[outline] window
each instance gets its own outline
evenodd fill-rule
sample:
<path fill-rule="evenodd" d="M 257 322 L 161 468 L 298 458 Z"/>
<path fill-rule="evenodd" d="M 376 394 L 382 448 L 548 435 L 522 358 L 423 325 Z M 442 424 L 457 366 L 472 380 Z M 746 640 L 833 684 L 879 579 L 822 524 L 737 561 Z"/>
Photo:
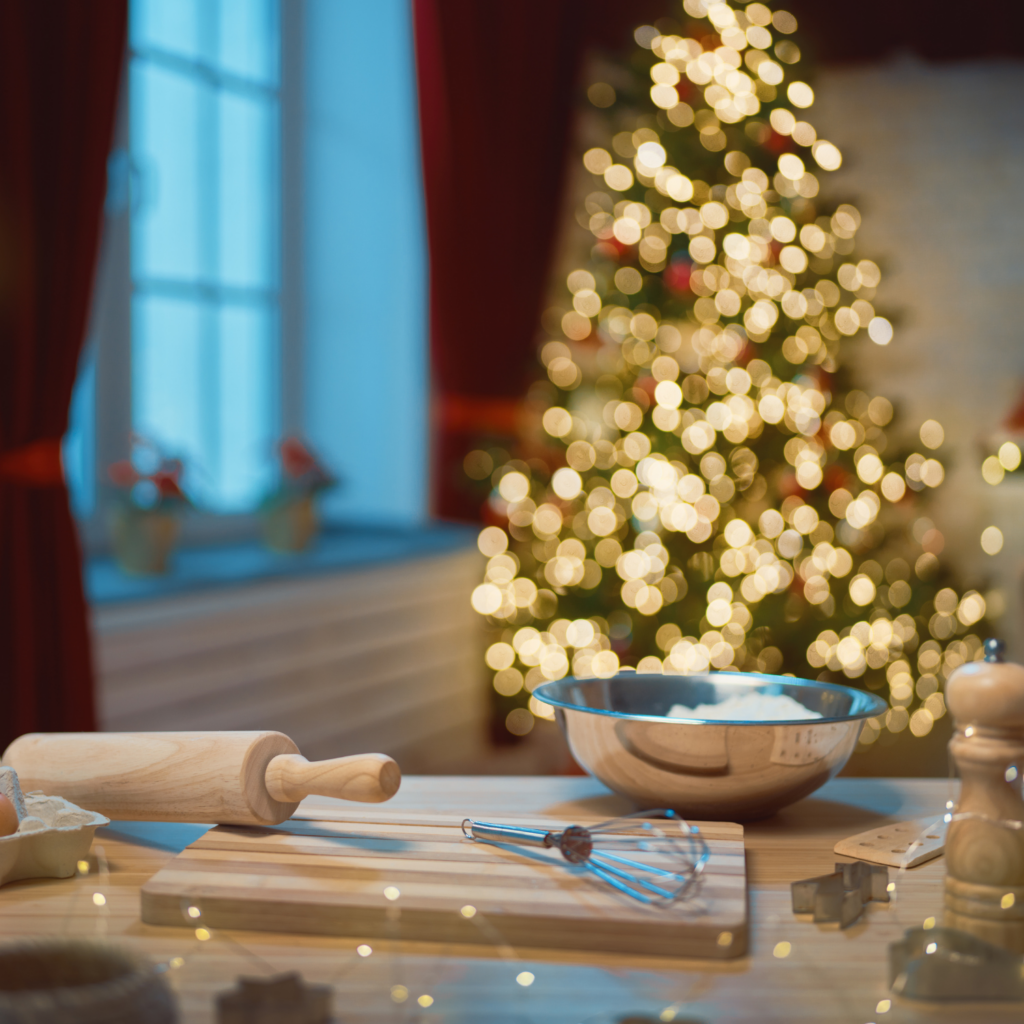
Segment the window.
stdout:
<path fill-rule="evenodd" d="M 251 510 L 267 488 L 273 442 L 278 433 L 279 397 L 276 392 L 279 326 L 279 35 L 277 0 L 135 0 L 131 7 L 129 82 L 130 161 L 138 190 L 131 218 L 131 419 L 133 431 L 186 460 L 190 492 L 203 507 L 220 512 Z"/>
<path fill-rule="evenodd" d="M 107 545 L 105 481 L 109 464 L 126 456 L 132 430 L 186 461 L 185 487 L 197 508 L 183 520 L 183 544 L 254 535 L 253 512 L 276 478 L 275 443 L 288 433 L 302 434 L 343 483 L 320 501 L 325 522 L 413 525 L 425 519 L 427 450 L 426 257 L 410 4 L 403 0 L 358 5 L 329 0 L 131 0 L 130 39 L 118 132 L 108 171 L 107 215 L 90 328 L 64 446 L 65 472 L 87 550 L 100 551 Z"/>

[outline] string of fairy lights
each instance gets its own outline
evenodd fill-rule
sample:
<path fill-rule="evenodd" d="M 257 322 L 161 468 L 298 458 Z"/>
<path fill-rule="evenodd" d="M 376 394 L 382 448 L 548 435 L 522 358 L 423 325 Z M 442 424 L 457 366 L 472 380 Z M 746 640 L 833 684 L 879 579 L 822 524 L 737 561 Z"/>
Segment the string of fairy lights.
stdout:
<path fill-rule="evenodd" d="M 842 166 L 842 152 L 808 121 L 815 89 L 801 77 L 796 17 L 765 5 L 685 0 L 679 30 L 642 26 L 633 53 L 588 91 L 593 143 L 581 155 L 589 190 L 575 218 L 590 238 L 590 253 L 565 279 L 560 317 L 545 317 L 549 336 L 538 352 L 548 380 L 534 387 L 528 404 L 539 412 L 516 457 L 480 449 L 465 460 L 469 476 L 490 482 L 489 518 L 477 541 L 488 560 L 484 580 L 472 594 L 473 607 L 501 633 L 485 654 L 510 732 L 522 734 L 550 710 L 530 696 L 540 682 L 566 677 L 609 677 L 627 668 L 643 673 L 688 673 L 728 668 L 851 680 L 888 694 L 889 711 L 866 725 L 860 743 L 907 729 L 922 737 L 945 712 L 942 684 L 952 669 L 981 655 L 985 597 L 953 583 L 941 561 L 942 535 L 922 511 L 919 495 L 943 484 L 943 426 L 930 418 L 908 446 L 890 401 L 852 387 L 840 357 L 846 341 L 862 335 L 880 347 L 893 342 L 893 324 L 874 307 L 882 269 L 857 252 L 860 211 L 822 197 L 819 177 Z M 1000 449 L 998 467 L 1011 468 L 1014 453 Z"/>

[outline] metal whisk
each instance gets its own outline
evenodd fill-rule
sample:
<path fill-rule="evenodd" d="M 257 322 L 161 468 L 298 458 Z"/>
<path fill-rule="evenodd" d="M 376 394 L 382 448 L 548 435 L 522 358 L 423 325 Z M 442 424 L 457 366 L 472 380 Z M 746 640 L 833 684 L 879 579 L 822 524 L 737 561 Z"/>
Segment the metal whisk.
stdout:
<path fill-rule="evenodd" d="M 707 844 L 696 827 L 689 825 L 673 811 L 665 809 L 639 812 L 587 827 L 573 825 L 558 831 L 464 820 L 461 827 L 467 838 L 497 845 L 508 844 L 557 849 L 569 863 L 583 867 L 623 894 L 649 905 L 667 905 L 685 898 L 693 893 L 709 856 Z M 656 826 L 650 818 L 665 819 L 664 827 Z M 636 859 L 636 854 L 649 855 L 643 860 Z"/>

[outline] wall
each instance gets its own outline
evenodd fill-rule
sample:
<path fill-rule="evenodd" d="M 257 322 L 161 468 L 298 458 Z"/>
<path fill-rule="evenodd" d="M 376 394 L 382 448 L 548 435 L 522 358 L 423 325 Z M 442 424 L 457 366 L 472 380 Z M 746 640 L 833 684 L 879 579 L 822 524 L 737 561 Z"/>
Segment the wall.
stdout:
<path fill-rule="evenodd" d="M 933 498 L 930 514 L 946 537 L 946 555 L 974 586 L 987 580 L 1003 589 L 1008 613 L 1000 625 L 1016 657 L 1024 658 L 1020 580 L 1024 556 L 1024 531 L 1020 526 L 1024 489 L 1009 480 L 994 490 L 979 476 L 983 442 L 1016 403 L 1024 386 L 1024 347 L 1021 343 L 1020 295 L 1024 293 L 1024 206 L 1020 190 L 1024 175 L 1024 62 L 926 64 L 905 56 L 881 65 L 830 69 L 816 81 L 817 100 L 808 117 L 822 136 L 838 144 L 845 157 L 841 171 L 823 177 L 830 193 L 854 201 L 864 216 L 858 252 L 881 263 L 885 274 L 875 304 L 897 323 L 894 341 L 882 349 L 865 340 L 849 344 L 847 362 L 855 362 L 864 388 L 894 400 L 910 432 L 930 417 L 939 420 L 946 430 L 946 481 Z M 1004 529 L 1007 545 L 998 557 L 985 556 L 980 547 L 980 532 L 992 522 Z"/>
<path fill-rule="evenodd" d="M 328 463 L 341 474 L 344 484 L 323 502 L 326 518 L 408 523 L 426 518 L 427 430 L 427 338 L 426 257 L 410 4 L 401 0 L 379 0 L 371 5 L 337 0 L 306 0 L 303 38 L 306 135 L 303 172 L 305 301 L 303 310 L 305 358 L 304 415 L 306 433 Z"/>

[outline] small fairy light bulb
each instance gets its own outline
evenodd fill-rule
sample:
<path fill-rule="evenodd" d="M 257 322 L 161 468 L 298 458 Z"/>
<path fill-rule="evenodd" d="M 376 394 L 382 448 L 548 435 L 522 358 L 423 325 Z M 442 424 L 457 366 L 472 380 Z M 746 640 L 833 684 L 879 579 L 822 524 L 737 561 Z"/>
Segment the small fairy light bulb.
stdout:
<path fill-rule="evenodd" d="M 361 944 L 356 947 L 356 951 L 359 956 L 365 958 L 370 956 L 373 952 L 372 947 L 366 944 Z"/>
<path fill-rule="evenodd" d="M 398 900 L 400 896 L 400 890 L 394 886 L 388 886 L 383 889 L 383 894 L 387 900 L 392 901 Z"/>
<path fill-rule="evenodd" d="M 789 956 L 792 950 L 792 946 L 790 942 L 786 941 L 781 941 L 776 944 L 773 950 L 773 956 L 778 959 L 784 959 Z"/>
<path fill-rule="evenodd" d="M 94 892 L 92 896 L 92 900 L 95 906 L 100 907 L 105 906 L 107 901 L 105 895 L 99 892 Z"/>
<path fill-rule="evenodd" d="M 76 867 L 78 874 L 83 876 L 89 874 L 90 866 L 88 860 L 78 860 Z"/>
<path fill-rule="evenodd" d="M 199 941 L 204 942 L 209 940 L 212 938 L 212 934 L 210 930 L 204 927 L 195 928 L 195 936 Z"/>
<path fill-rule="evenodd" d="M 469 919 L 473 918 L 477 913 L 477 909 L 472 905 L 467 904 L 460 909 L 460 913 L 464 918 Z"/>
<path fill-rule="evenodd" d="M 192 919 L 199 919 L 201 916 L 201 910 L 197 907 L 191 904 L 186 911 L 187 916 Z"/>
<path fill-rule="evenodd" d="M 529 987 L 535 982 L 535 976 L 532 972 L 526 971 L 522 971 L 516 977 L 516 982 L 523 987 Z"/>
<path fill-rule="evenodd" d="M 433 1005 L 434 1001 L 433 997 L 428 994 L 423 994 L 418 997 L 417 1002 L 422 1008 L 427 1008 Z"/>

